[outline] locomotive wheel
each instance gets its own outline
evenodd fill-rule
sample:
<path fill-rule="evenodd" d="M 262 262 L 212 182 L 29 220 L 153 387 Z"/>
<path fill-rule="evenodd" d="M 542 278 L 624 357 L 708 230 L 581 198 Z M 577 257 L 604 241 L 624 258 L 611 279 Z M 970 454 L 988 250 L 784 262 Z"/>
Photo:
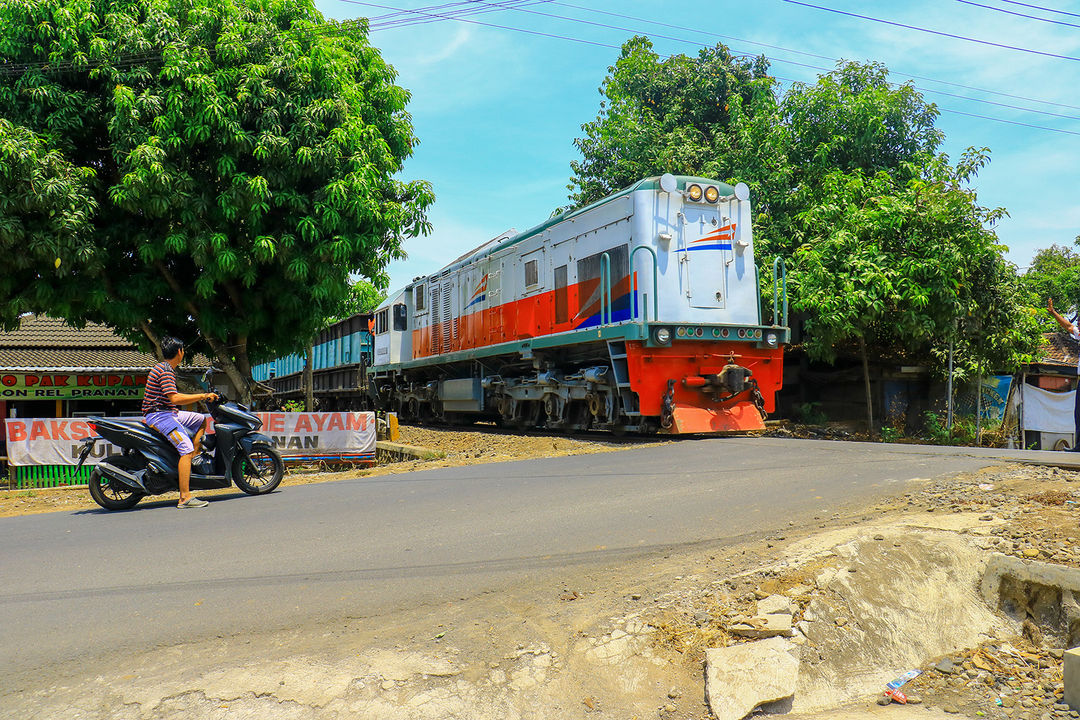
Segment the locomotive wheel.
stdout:
<path fill-rule="evenodd" d="M 560 421 L 558 414 L 558 399 L 553 395 L 548 394 L 543 401 L 544 412 L 548 423 L 556 423 Z"/>
<path fill-rule="evenodd" d="M 518 430 L 523 430 L 535 428 L 541 425 L 541 417 L 543 414 L 543 404 L 538 401 L 523 401 L 518 404 L 518 413 L 514 420 L 514 425 Z"/>

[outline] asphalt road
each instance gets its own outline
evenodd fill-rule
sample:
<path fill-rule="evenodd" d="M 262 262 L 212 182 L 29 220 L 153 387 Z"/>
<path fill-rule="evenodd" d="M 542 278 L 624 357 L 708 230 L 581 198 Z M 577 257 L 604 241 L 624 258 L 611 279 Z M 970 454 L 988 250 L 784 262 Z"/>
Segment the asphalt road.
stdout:
<path fill-rule="evenodd" d="M 620 452 L 452 468 L 293 487 L 262 497 L 228 495 L 213 499 L 208 509 L 178 511 L 169 504 L 144 502 L 131 512 L 80 511 L 0 519 L 0 689 L 55 663 L 62 665 L 119 650 L 134 651 L 217 635 L 276 628 L 332 617 L 352 617 L 472 596 L 514 582 L 552 577 L 565 565 L 606 564 L 673 546 L 732 540 L 903 491 L 906 481 L 998 464 L 999 453 L 909 446 L 796 440 L 731 438 L 694 440 Z"/>

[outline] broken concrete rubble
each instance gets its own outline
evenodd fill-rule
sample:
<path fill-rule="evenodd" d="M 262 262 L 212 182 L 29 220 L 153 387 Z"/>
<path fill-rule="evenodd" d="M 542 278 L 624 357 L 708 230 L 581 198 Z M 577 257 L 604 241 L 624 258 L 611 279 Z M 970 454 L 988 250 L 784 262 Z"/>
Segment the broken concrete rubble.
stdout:
<path fill-rule="evenodd" d="M 767 615 L 759 615 L 748 618 L 737 618 L 728 628 L 729 632 L 738 636 L 759 639 L 781 636 L 790 636 L 792 632 L 792 616 L 788 614 L 769 614 Z"/>
<path fill-rule="evenodd" d="M 760 706 L 789 699 L 795 692 L 799 669 L 799 660 L 794 656 L 798 649 L 787 641 L 779 638 L 772 638 L 760 641 L 706 650 L 706 699 L 716 720 L 740 720 Z"/>
<path fill-rule="evenodd" d="M 757 615 L 784 614 L 791 614 L 793 610 L 791 599 L 783 595 L 772 595 L 757 602 Z"/>
<path fill-rule="evenodd" d="M 1080 593 L 1080 569 L 1056 564 L 1026 560 L 995 553 L 990 556 L 980 587 L 984 600 L 993 607 L 999 607 L 1019 621 L 1031 618 L 1036 622 L 1042 633 L 1048 633 L 1068 648 L 1080 644 L 1080 607 L 1075 596 Z"/>

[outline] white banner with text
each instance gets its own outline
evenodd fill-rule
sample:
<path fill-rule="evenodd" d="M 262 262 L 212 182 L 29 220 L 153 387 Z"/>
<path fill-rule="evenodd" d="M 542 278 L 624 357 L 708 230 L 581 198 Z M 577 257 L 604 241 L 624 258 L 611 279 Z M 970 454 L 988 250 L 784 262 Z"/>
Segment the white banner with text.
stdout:
<path fill-rule="evenodd" d="M 373 412 L 290 413 L 256 413 L 263 423 L 261 433 L 268 436 L 286 460 L 346 459 L 352 461 L 375 460 L 376 426 Z M 8 463 L 12 465 L 77 465 L 81 443 L 94 433 L 86 419 L 72 418 L 9 418 L 5 422 Z M 86 462 L 91 465 L 106 456 L 120 453 L 120 448 L 99 440 Z M 136 418 L 108 418 L 114 420 L 132 421 Z"/>

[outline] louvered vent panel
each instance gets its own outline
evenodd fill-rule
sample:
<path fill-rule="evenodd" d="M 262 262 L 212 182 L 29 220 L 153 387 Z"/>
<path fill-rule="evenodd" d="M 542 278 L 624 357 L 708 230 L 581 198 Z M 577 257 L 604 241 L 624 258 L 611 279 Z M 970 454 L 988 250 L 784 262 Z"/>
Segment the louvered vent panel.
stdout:
<path fill-rule="evenodd" d="M 442 327 L 442 353 L 447 353 L 451 352 L 452 344 L 452 331 L 453 323 L 451 303 L 451 283 L 445 283 L 442 289 L 442 305 L 441 312 L 443 320 Z"/>
<path fill-rule="evenodd" d="M 441 306 L 439 302 L 439 285 L 431 285 L 430 308 L 430 346 L 432 354 L 437 354 L 441 352 Z"/>

